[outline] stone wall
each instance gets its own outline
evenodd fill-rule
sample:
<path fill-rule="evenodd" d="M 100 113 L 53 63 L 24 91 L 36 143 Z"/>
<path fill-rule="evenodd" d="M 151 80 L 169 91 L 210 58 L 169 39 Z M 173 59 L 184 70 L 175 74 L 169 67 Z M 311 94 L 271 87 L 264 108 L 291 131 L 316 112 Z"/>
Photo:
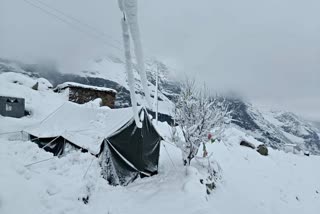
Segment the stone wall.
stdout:
<path fill-rule="evenodd" d="M 102 106 L 107 106 L 111 108 L 114 108 L 114 105 L 116 93 L 115 93 L 111 91 L 100 91 L 87 88 L 85 88 L 69 86 L 69 101 L 75 102 L 76 103 L 83 104 L 96 99 L 99 98 L 103 99 L 102 100 Z"/>

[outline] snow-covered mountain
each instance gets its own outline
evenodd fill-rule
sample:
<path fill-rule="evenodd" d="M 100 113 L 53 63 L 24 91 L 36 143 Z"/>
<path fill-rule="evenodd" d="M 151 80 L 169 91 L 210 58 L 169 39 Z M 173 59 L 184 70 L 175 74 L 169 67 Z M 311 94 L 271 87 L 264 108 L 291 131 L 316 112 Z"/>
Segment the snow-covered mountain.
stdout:
<path fill-rule="evenodd" d="M 240 99 L 228 98 L 229 106 L 232 111 L 233 124 L 258 140 L 275 149 L 284 149 L 285 144 L 297 144 L 297 148 L 304 151 L 309 151 L 314 154 L 320 154 L 320 141 L 318 129 L 313 125 L 293 114 L 288 112 L 274 111 L 262 111 L 250 104 Z M 92 61 L 77 74 L 63 73 L 59 72 L 54 66 L 32 65 L 23 64 L 15 61 L 3 60 L 0 59 L 0 73 L 9 71 L 21 73 L 35 77 L 43 77 L 49 80 L 54 86 L 63 82 L 70 81 L 97 86 L 104 86 L 118 90 L 116 102 L 116 107 L 123 107 L 130 106 L 130 97 L 126 74 L 124 68 L 124 62 L 120 59 L 113 56 L 103 58 Z M 170 70 L 164 63 L 154 59 L 150 59 L 146 61 L 146 69 L 149 82 L 148 85 L 152 96 L 154 95 L 156 71 L 159 75 L 159 89 L 161 92 L 158 99 L 160 112 L 168 114 L 172 111 L 175 98 L 181 90 L 179 82 L 172 80 Z M 143 98 L 144 94 L 142 90 L 139 77 L 136 70 L 135 74 L 136 84 L 136 90 L 139 102 L 144 102 Z"/>
<path fill-rule="evenodd" d="M 309 151 L 314 154 L 320 154 L 320 140 L 317 128 L 307 121 L 290 112 L 276 111 L 270 111 L 260 110 L 249 103 L 243 101 L 238 99 L 228 99 L 230 107 L 232 111 L 233 123 L 237 126 L 256 139 L 275 149 L 284 149 L 285 144 L 297 144 L 296 148 L 305 151 Z"/>
<path fill-rule="evenodd" d="M 313 126 L 315 126 L 317 128 L 319 133 L 320 133 L 320 122 L 316 121 L 314 121 L 312 122 Z"/>
<path fill-rule="evenodd" d="M 36 73 L 25 70 L 14 64 L 6 63 L 2 68 L 0 75 L 0 95 L 21 96 L 25 98 L 27 110 L 32 114 L 22 118 L 0 117 L 0 213 L 7 214 L 23 213 L 28 214 L 42 214 L 59 213 L 80 214 L 93 213 L 154 213 L 180 213 L 189 214 L 200 213 L 207 214 L 212 213 L 227 214 L 240 213 L 283 213 L 298 214 L 302 213 L 315 214 L 319 213 L 320 188 L 319 184 L 320 174 L 316 168 L 320 162 L 320 156 L 312 156 L 296 155 L 269 148 L 269 156 L 262 156 L 255 150 L 238 145 L 243 140 L 259 145 L 260 141 L 256 140 L 263 129 L 269 129 L 271 135 L 278 136 L 285 128 L 288 132 L 304 137 L 312 128 L 305 128 L 304 124 L 299 118 L 283 116 L 278 112 L 261 112 L 251 105 L 241 101 L 234 102 L 234 118 L 238 117 L 238 127 L 230 127 L 226 129 L 224 138 L 219 142 L 207 144 L 207 149 L 217 166 L 217 177 L 216 188 L 211 194 L 207 196 L 205 185 L 201 183 L 207 174 L 207 169 L 201 151 L 198 155 L 199 159 L 192 162 L 188 168 L 183 166 L 181 151 L 170 141 L 162 141 L 160 150 L 159 171 L 157 175 L 147 178 L 139 179 L 125 187 L 108 185 L 107 181 L 102 178 L 99 159 L 87 153 L 72 151 L 67 155 L 59 157 L 54 156 L 27 139 L 21 131 L 42 121 L 60 106 L 68 100 L 63 94 L 55 93 L 45 84 L 38 90 L 33 90 L 32 86 L 37 82 Z M 162 126 L 171 128 L 165 124 L 160 122 L 158 127 L 162 134 L 169 133 Z M 253 137 L 247 134 L 252 129 Z"/>
<path fill-rule="evenodd" d="M 93 60 L 86 65 L 78 74 L 61 72 L 53 65 L 26 64 L 19 62 L 2 59 L 0 59 L 0 73 L 5 72 L 14 72 L 26 74 L 26 75 L 37 78 L 42 77 L 47 79 L 55 86 L 64 82 L 75 82 L 95 86 L 113 88 L 118 92 L 116 98 L 115 107 L 118 108 L 131 106 L 130 95 L 126 73 L 124 67 L 124 62 L 120 59 L 113 56 L 109 56 L 104 58 Z M 164 70 L 164 65 L 158 61 L 154 60 L 149 60 L 146 64 L 146 69 L 148 73 L 149 80 L 148 85 L 152 98 L 154 97 L 155 87 L 154 74 L 156 69 L 155 65 L 159 64 L 163 66 L 159 69 L 160 76 L 164 81 L 159 82 L 160 93 L 158 94 L 159 106 L 158 108 L 160 113 L 171 114 L 173 108 L 173 104 L 168 97 L 163 94 L 170 95 L 170 88 L 175 91 L 179 90 L 177 86 L 176 82 L 169 81 L 169 79 L 162 78 L 167 70 Z M 136 82 L 136 92 L 138 96 L 138 102 L 142 103 L 145 102 L 144 95 L 138 73 L 135 67 L 134 75 Z"/>

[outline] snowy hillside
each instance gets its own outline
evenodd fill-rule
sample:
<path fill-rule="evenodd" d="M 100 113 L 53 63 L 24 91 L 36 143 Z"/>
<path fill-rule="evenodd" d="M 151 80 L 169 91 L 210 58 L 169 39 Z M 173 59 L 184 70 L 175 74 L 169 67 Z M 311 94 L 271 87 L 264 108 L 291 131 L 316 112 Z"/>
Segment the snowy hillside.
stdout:
<path fill-rule="evenodd" d="M 308 122 L 300 118 L 296 115 L 288 112 L 260 110 L 252 105 L 241 100 L 233 99 L 228 99 L 230 107 L 233 111 L 232 116 L 234 120 L 233 123 L 243 130 L 247 133 L 253 136 L 258 140 L 276 149 L 284 149 L 285 144 L 296 144 L 299 149 L 303 151 L 309 151 L 314 154 L 320 154 L 320 139 L 317 133 L 319 131 Z"/>
<path fill-rule="evenodd" d="M 33 214 L 62 213 L 78 214 L 85 213 L 150 213 L 150 209 L 154 213 L 207 213 L 232 214 L 236 212 L 241 214 L 252 213 L 283 213 L 298 214 L 302 213 L 317 214 L 320 208 L 320 188 L 319 183 L 320 175 L 314 167 L 320 164 L 320 157 L 307 157 L 294 155 L 272 150 L 269 157 L 260 156 L 257 152 L 239 146 L 235 143 L 242 134 L 234 130 L 230 130 L 229 134 L 230 140 L 224 143 L 212 145 L 209 149 L 222 168 L 222 179 L 214 193 L 210 197 L 206 195 L 204 187 L 200 183 L 201 174 L 194 165 L 190 174 L 186 175 L 180 159 L 180 153 L 169 144 L 164 143 L 174 164 L 172 164 L 163 146 L 161 148 L 160 170 L 159 174 L 150 178 L 141 179 L 125 187 L 114 187 L 107 185 L 106 181 L 101 178 L 98 160 L 94 159 L 93 163 L 85 177 L 84 176 L 93 157 L 83 153 L 74 153 L 61 158 L 54 158 L 45 162 L 29 166 L 24 165 L 51 158 L 51 154 L 44 152 L 31 142 L 23 142 L 16 138 L 7 139 L 1 138 L 0 151 L 1 180 L 0 185 L 0 212 L 4 214 L 14 214 L 18 213 Z M 82 199 L 89 195 L 89 204 L 84 204 Z M 154 209 L 155 205 L 162 209 Z"/>
<path fill-rule="evenodd" d="M 77 74 L 67 73 L 62 73 L 55 67 L 51 65 L 38 65 L 36 64 L 32 65 L 8 60 L 0 59 L 0 73 L 5 72 L 14 72 L 23 73 L 33 77 L 43 77 L 47 79 L 55 86 L 64 82 L 76 82 L 95 86 L 112 88 L 118 91 L 117 98 L 116 97 L 115 107 L 126 107 L 131 106 L 130 95 L 128 85 L 127 76 L 124 68 L 124 64 L 120 59 L 113 56 L 109 56 L 104 58 L 88 62 L 86 66 Z M 171 114 L 173 107 L 173 103 L 164 94 L 168 95 L 173 94 L 168 88 L 172 88 L 174 91 L 177 87 L 175 82 L 167 81 L 164 82 L 160 81 L 159 87 L 161 92 L 158 94 L 159 106 L 159 112 Z M 159 76 L 164 77 L 163 73 L 167 71 L 164 67 L 154 65 L 162 64 L 156 60 L 149 60 L 146 64 L 146 69 L 148 73 L 149 82 L 148 83 L 152 98 L 154 97 L 155 88 L 154 75 L 153 75 L 158 67 L 160 68 Z M 136 84 L 136 91 L 139 103 L 145 103 L 144 95 L 138 73 L 135 67 L 134 73 Z M 166 76 L 163 80 L 167 80 L 168 76 Z M 167 87 L 163 87 L 164 84 Z"/>
<path fill-rule="evenodd" d="M 205 186 L 199 181 L 205 178 L 204 162 L 196 161 L 186 170 L 182 163 L 180 150 L 169 140 L 161 143 L 159 174 L 149 178 L 139 179 L 125 187 L 115 186 L 109 186 L 102 177 L 99 159 L 89 154 L 74 151 L 60 158 L 54 157 L 26 139 L 26 136 L 19 131 L 31 126 L 45 119 L 56 109 L 64 103 L 68 102 L 63 94 L 57 94 L 48 89 L 48 83 L 42 79 L 41 89 L 37 91 L 30 88 L 35 84 L 36 80 L 20 73 L 6 72 L 0 75 L 0 95 L 23 96 L 26 100 L 26 108 L 32 114 L 19 119 L 0 116 L 0 214 L 16 214 L 21 213 L 30 214 L 65 213 L 73 214 L 90 213 L 187 213 L 216 213 L 220 214 L 247 213 L 285 213 L 296 214 L 301 213 L 316 214 L 320 209 L 320 174 L 316 168 L 320 163 L 320 156 L 309 156 L 289 154 L 269 148 L 269 156 L 262 156 L 254 150 L 249 148 L 240 146 L 238 142 L 245 140 L 256 145 L 261 143 L 237 127 L 227 129 L 222 141 L 207 145 L 208 153 L 215 159 L 218 169 L 217 187 L 211 195 L 207 195 Z M 272 128 L 278 126 L 288 127 L 287 120 L 294 122 L 293 118 L 289 119 L 276 114 L 279 121 L 276 125 L 274 120 Z M 162 134 L 169 134 L 167 125 L 160 123 L 158 127 Z M 295 134 L 306 134 L 304 130 L 299 129 L 291 132 Z M 257 113 L 252 116 L 256 119 L 262 116 Z M 201 155 L 199 151 L 199 160 Z"/>
<path fill-rule="evenodd" d="M 316 154 L 320 154 L 319 152 L 320 148 L 320 139 L 317 133 L 318 132 L 317 128 L 313 126 L 308 122 L 300 118 L 296 115 L 290 112 L 283 112 L 271 111 L 270 114 L 271 115 L 277 120 L 277 126 L 292 142 L 297 144 L 300 149 L 304 150 L 308 150 Z"/>
<path fill-rule="evenodd" d="M 248 103 L 238 99 L 227 98 L 229 102 L 229 106 L 233 112 L 232 116 L 234 120 L 233 123 L 240 127 L 244 131 L 259 140 L 276 149 L 284 149 L 285 144 L 297 144 L 300 149 L 304 151 L 309 151 L 314 154 L 320 154 L 320 143 L 319 132 L 316 128 L 297 116 L 291 113 L 281 112 L 263 111 L 256 107 Z M 23 73 L 37 78 L 42 77 L 47 78 L 54 85 L 68 81 L 77 82 L 90 85 L 107 87 L 112 88 L 118 91 L 115 107 L 126 107 L 131 105 L 126 74 L 122 60 L 113 56 L 108 56 L 88 63 L 79 74 L 61 73 L 54 66 L 30 65 L 8 60 L 0 60 L 0 73 L 5 72 L 14 72 Z M 146 61 L 146 70 L 148 75 L 150 91 L 152 96 L 154 95 L 155 74 L 158 69 L 160 78 L 159 87 L 161 92 L 159 95 L 159 111 L 168 114 L 172 111 L 176 96 L 180 91 L 180 85 L 171 78 L 171 71 L 166 65 L 159 61 L 154 59 L 150 59 Z M 139 102 L 144 102 L 142 88 L 136 71 L 135 69 L 136 86 Z"/>

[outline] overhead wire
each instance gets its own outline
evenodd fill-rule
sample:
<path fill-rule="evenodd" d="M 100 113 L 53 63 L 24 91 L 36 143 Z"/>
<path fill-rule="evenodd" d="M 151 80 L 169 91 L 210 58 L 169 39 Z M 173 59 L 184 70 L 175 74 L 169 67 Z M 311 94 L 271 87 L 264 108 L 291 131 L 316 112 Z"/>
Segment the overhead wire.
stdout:
<path fill-rule="evenodd" d="M 51 8 L 47 6 L 47 8 L 50 8 L 51 10 L 45 8 L 39 5 L 39 0 L 23 0 L 25 2 L 31 6 L 40 10 L 44 13 L 60 21 L 85 35 L 98 40 L 103 43 L 109 47 L 111 47 L 121 52 L 122 52 L 122 48 L 119 46 L 114 44 L 109 41 L 106 40 L 105 36 L 101 32 L 99 33 L 95 32 L 98 30 L 93 31 L 93 29 L 88 29 L 90 25 L 82 23 L 81 21 L 71 16 L 66 14 L 61 11 L 59 16 L 57 13 L 59 10 Z M 34 4 L 36 3 L 34 1 L 38 1 L 38 4 Z M 62 14 L 65 14 L 64 17 L 61 17 Z M 79 23 L 76 26 L 75 22 Z M 51 11 L 56 11 L 56 13 L 55 13 Z M 85 27 L 83 27 L 87 25 L 89 26 Z"/>
<path fill-rule="evenodd" d="M 63 16 L 87 28 L 104 37 L 107 37 L 112 40 L 119 45 L 121 45 L 121 42 L 118 40 L 113 38 L 111 35 L 107 34 L 106 33 L 101 31 L 95 27 L 77 18 L 66 13 L 61 10 L 54 7 L 43 1 L 39 0 L 31 0 L 37 2 L 42 5 L 48 8 L 49 8 L 57 13 L 58 13 Z"/>
<path fill-rule="evenodd" d="M 114 38 L 110 35 L 98 29 L 92 25 L 85 22 L 61 10 L 54 7 L 43 1 L 39 0 L 22 0 L 31 6 L 42 11 L 44 13 L 60 21 L 78 31 L 89 37 L 96 39 L 97 39 L 105 45 L 114 49 L 121 52 L 121 53 L 124 51 L 122 46 L 122 42 L 119 40 Z M 171 67 L 167 65 L 165 66 L 171 70 L 176 70 Z M 34 3 L 37 2 L 37 4 Z"/>

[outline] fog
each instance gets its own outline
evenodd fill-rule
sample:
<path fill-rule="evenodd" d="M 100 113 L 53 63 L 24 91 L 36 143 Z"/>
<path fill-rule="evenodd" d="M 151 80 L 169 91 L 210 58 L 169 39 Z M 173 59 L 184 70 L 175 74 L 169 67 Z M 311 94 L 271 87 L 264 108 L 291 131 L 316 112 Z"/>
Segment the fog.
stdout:
<path fill-rule="evenodd" d="M 188 75 L 196 78 L 199 83 L 205 82 L 213 91 L 234 91 L 242 95 L 257 105 L 291 110 L 311 120 L 320 120 L 320 12 L 320 2 L 315 0 L 241 0 L 227 0 L 223 1 L 209 0 L 188 1 L 184 0 L 163 0 L 159 1 L 139 0 L 139 19 L 145 56 L 158 58 L 168 64 L 180 76 Z M 80 69 L 88 60 L 105 56 L 111 54 L 123 57 L 121 40 L 120 23 L 121 14 L 118 8 L 116 0 L 43 0 L 41 1 L 89 25 L 90 29 L 74 22 L 70 25 L 60 13 L 57 18 L 36 7 L 47 8 L 37 0 L 0 0 L 0 57 L 17 59 L 29 62 L 36 62 L 49 59 L 57 62 L 60 67 L 66 71 L 74 72 Z"/>

